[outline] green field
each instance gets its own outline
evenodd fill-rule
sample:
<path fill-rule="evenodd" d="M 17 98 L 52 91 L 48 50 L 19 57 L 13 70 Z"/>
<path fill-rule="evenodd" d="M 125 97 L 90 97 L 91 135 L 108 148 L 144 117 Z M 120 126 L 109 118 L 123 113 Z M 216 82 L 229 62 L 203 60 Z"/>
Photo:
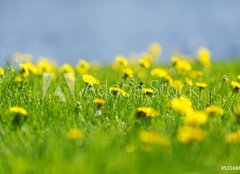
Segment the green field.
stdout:
<path fill-rule="evenodd" d="M 240 171 L 224 171 L 220 166 L 240 166 L 240 136 L 237 132 L 240 128 L 240 117 L 237 108 L 240 103 L 239 90 L 240 61 L 212 62 L 211 67 L 206 68 L 197 61 L 190 62 L 192 70 L 186 69 L 178 71 L 178 67 L 170 63 L 151 64 L 148 68 L 133 64 L 128 66 L 134 72 L 122 72 L 121 65 L 114 67 L 110 65 L 95 66 L 86 72 L 96 78 L 96 85 L 92 78 L 89 82 L 85 82 L 81 73 L 74 69 L 75 78 L 70 76 L 66 78 L 63 73 L 71 73 L 72 69 L 66 66 L 59 70 L 34 73 L 31 66 L 10 67 L 10 65 L 4 66 L 4 73 L 1 77 L 0 92 L 0 173 L 30 173 L 81 173 L 85 174 L 96 173 L 145 173 L 171 173 L 175 174 L 190 173 L 236 173 Z M 184 96 L 191 101 L 191 106 L 186 106 L 186 102 L 176 102 L 184 111 L 182 112 L 172 106 L 173 99 L 178 99 Z M 196 129 L 197 133 L 186 132 L 186 138 L 179 138 L 181 128 L 186 125 Z M 224 110 L 224 113 L 208 113 L 205 108 L 214 105 Z M 163 72 L 152 73 L 154 68 L 164 69 L 173 81 L 169 80 Z M 109 91 L 114 86 L 125 91 Z M 207 86 L 202 87 L 195 82 L 205 82 Z M 148 93 L 143 91 L 146 87 L 153 90 Z M 150 107 L 146 112 L 138 107 Z M 194 117 L 197 111 L 201 113 L 198 119 Z M 44 72 L 50 72 L 54 75 L 47 76 Z M 48 77 L 51 77 L 51 83 L 47 84 Z M 195 69 L 201 73 L 192 73 Z M 190 114 L 188 121 L 185 116 Z M 102 100 L 95 101 L 96 97 Z M 235 87 L 232 82 L 236 82 Z"/>

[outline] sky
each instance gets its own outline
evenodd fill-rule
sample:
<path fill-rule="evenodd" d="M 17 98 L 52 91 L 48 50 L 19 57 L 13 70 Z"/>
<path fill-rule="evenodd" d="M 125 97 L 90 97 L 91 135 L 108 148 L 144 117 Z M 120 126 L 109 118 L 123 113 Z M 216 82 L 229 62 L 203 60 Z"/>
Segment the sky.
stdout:
<path fill-rule="evenodd" d="M 213 59 L 227 59 L 232 58 L 239 59 L 240 51 L 240 37 L 239 33 L 240 29 L 240 1 L 234 0 L 229 1 L 223 0 L 214 0 L 210 1 L 206 0 L 197 1 L 189 0 L 93 0 L 86 1 L 78 0 L 0 0 L 0 63 L 3 63 L 10 58 L 12 54 L 16 52 L 32 54 L 36 58 L 42 56 L 51 57 L 57 60 L 60 64 L 66 62 L 74 64 L 80 59 L 85 59 L 91 61 L 98 61 L 109 62 L 118 54 L 128 55 L 133 52 L 140 53 L 146 50 L 149 44 L 154 41 L 161 43 L 163 50 L 162 60 L 168 60 L 173 51 L 177 49 L 187 54 L 194 54 L 199 46 L 207 46 L 212 51 Z"/>

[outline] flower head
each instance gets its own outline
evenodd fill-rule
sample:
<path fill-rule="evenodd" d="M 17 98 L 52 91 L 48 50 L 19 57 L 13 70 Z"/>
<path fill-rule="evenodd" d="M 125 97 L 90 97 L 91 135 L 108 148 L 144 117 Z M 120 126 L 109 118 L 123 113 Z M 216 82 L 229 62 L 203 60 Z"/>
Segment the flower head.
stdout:
<path fill-rule="evenodd" d="M 132 78 L 133 76 L 133 72 L 130 68 L 126 68 L 122 70 L 124 71 L 123 72 L 125 77 L 129 77 Z"/>
<path fill-rule="evenodd" d="M 168 74 L 167 70 L 160 68 L 155 68 L 151 70 L 151 74 L 152 76 L 161 77 L 166 77 Z"/>
<path fill-rule="evenodd" d="M 150 131 L 144 131 L 140 133 L 139 137 L 142 142 L 150 144 L 154 144 L 159 145 L 168 146 L 170 145 L 170 141 L 168 137 L 159 135 L 158 133 Z"/>
<path fill-rule="evenodd" d="M 207 112 L 209 114 L 215 115 L 219 115 L 220 116 L 224 114 L 224 112 L 223 108 L 219 107 L 221 106 L 212 105 L 210 107 L 209 105 L 206 109 L 205 107 L 205 112 Z"/>
<path fill-rule="evenodd" d="M 196 86 L 199 87 L 200 91 L 201 90 L 207 87 L 208 86 L 207 83 L 200 82 L 196 82 Z"/>
<path fill-rule="evenodd" d="M 110 91 L 114 96 L 119 95 L 126 96 L 127 94 L 125 91 L 117 87 L 112 87 L 111 86 Z"/>
<path fill-rule="evenodd" d="M 204 66 L 208 68 L 211 66 L 211 60 L 210 62 L 211 56 L 211 54 L 209 49 L 205 48 L 200 48 L 197 53 L 198 58 L 202 64 Z"/>
<path fill-rule="evenodd" d="M 15 106 L 14 107 L 10 107 L 9 110 L 11 113 L 20 114 L 18 115 L 26 116 L 28 114 L 27 110 L 21 107 Z"/>
<path fill-rule="evenodd" d="M 60 68 L 60 72 L 63 73 L 74 73 L 74 70 L 71 65 L 67 64 L 65 64 L 61 67 Z"/>
<path fill-rule="evenodd" d="M 144 93 L 149 96 L 152 96 L 154 94 L 154 90 L 151 88 L 144 88 L 142 89 L 143 93 Z"/>
<path fill-rule="evenodd" d="M 173 98 L 171 101 L 171 105 L 174 111 L 175 110 L 177 112 L 182 113 L 180 114 L 184 114 L 186 115 L 187 113 L 192 111 L 192 104 L 190 99 L 185 97 L 182 97 L 178 98 Z"/>
<path fill-rule="evenodd" d="M 115 59 L 117 64 L 123 66 L 127 66 L 128 65 L 128 61 L 127 60 L 124 56 L 120 55 L 115 58 L 117 59 Z"/>
<path fill-rule="evenodd" d="M 89 63 L 88 62 L 84 60 L 80 60 L 77 66 L 76 67 L 77 71 L 81 74 L 83 74 L 87 72 L 89 68 Z"/>
<path fill-rule="evenodd" d="M 95 98 L 94 101 L 95 104 L 99 107 L 103 106 L 106 102 L 104 99 L 99 98 Z"/>
<path fill-rule="evenodd" d="M 233 81 L 231 83 L 232 88 L 233 86 L 234 91 L 239 92 L 240 92 L 240 83 Z"/>
<path fill-rule="evenodd" d="M 150 63 L 148 59 L 144 58 L 141 58 L 139 61 L 139 63 L 142 67 L 147 68 L 151 67 L 150 66 Z"/>
<path fill-rule="evenodd" d="M 180 127 L 180 128 L 178 132 L 177 138 L 180 142 L 188 144 L 188 143 L 192 143 L 200 141 L 204 138 L 205 135 L 202 129 L 196 127 L 190 126 L 185 125 L 185 126 Z"/>
<path fill-rule="evenodd" d="M 74 140 L 83 139 L 84 135 L 82 131 L 80 129 L 74 128 L 72 129 L 70 129 L 67 133 L 67 137 L 72 140 Z"/>
<path fill-rule="evenodd" d="M 0 68 L 0 76 L 3 76 L 4 74 L 4 70 L 1 66 Z"/>
<path fill-rule="evenodd" d="M 137 117 L 155 117 L 160 114 L 154 109 L 150 107 L 139 107 L 137 110 Z"/>
<path fill-rule="evenodd" d="M 188 112 L 184 118 L 184 120 L 185 124 L 194 126 L 198 126 L 206 124 L 208 117 L 208 116 L 205 112 L 201 111 L 190 111 L 192 112 Z"/>
<path fill-rule="evenodd" d="M 97 79 L 90 75 L 86 74 L 82 76 L 84 82 L 88 85 L 92 86 L 96 84 L 99 84 L 99 81 Z"/>
<path fill-rule="evenodd" d="M 226 141 L 226 142 L 231 143 L 233 143 L 240 142 L 240 130 L 237 130 L 237 131 L 230 133 L 225 137 Z"/>

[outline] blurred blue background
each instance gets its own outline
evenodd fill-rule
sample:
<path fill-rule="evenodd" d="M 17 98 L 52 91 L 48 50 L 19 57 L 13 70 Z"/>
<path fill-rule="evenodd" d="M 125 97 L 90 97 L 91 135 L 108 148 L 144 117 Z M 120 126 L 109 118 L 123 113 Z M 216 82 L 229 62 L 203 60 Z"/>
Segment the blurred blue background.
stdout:
<path fill-rule="evenodd" d="M 240 54 L 240 1 L 236 0 L 227 1 L 215 0 L 211 1 L 207 0 L 195 1 L 191 0 L 171 0 L 167 1 L 153 0 L 87 0 L 41 0 L 37 1 L 31 0 L 0 0 L 0 62 L 2 63 L 15 52 L 30 53 L 35 57 L 42 56 L 52 57 L 61 63 L 65 62 L 74 63 L 81 58 L 106 62 L 111 61 L 113 57 L 119 54 L 127 55 L 132 52 L 143 52 L 153 40 L 161 43 L 164 49 L 163 58 L 166 61 L 174 49 L 179 49 L 188 54 L 194 53 L 199 46 L 206 46 L 211 49 L 214 59 L 237 58 Z"/>

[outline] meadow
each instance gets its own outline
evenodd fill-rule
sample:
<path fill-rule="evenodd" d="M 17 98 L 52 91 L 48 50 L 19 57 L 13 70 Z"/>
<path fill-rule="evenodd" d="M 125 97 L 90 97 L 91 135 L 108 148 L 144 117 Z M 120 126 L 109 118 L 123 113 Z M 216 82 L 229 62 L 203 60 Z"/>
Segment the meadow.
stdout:
<path fill-rule="evenodd" d="M 176 174 L 189 173 L 239 173 L 240 167 L 240 96 L 240 61 L 211 61 L 211 52 L 206 48 L 200 48 L 196 54 L 191 56 L 177 52 L 171 57 L 169 62 L 161 63 L 161 46 L 154 42 L 144 53 L 127 57 L 120 55 L 115 58 L 112 64 L 104 65 L 80 60 L 76 66 L 67 64 L 59 65 L 47 58 L 42 58 L 37 62 L 31 61 L 31 55 L 18 53 L 13 56 L 15 62 L 8 63 L 0 69 L 0 105 L 1 109 L 0 120 L 0 173 L 30 173 L 82 173 L 86 174 L 95 173 L 171 173 Z"/>

